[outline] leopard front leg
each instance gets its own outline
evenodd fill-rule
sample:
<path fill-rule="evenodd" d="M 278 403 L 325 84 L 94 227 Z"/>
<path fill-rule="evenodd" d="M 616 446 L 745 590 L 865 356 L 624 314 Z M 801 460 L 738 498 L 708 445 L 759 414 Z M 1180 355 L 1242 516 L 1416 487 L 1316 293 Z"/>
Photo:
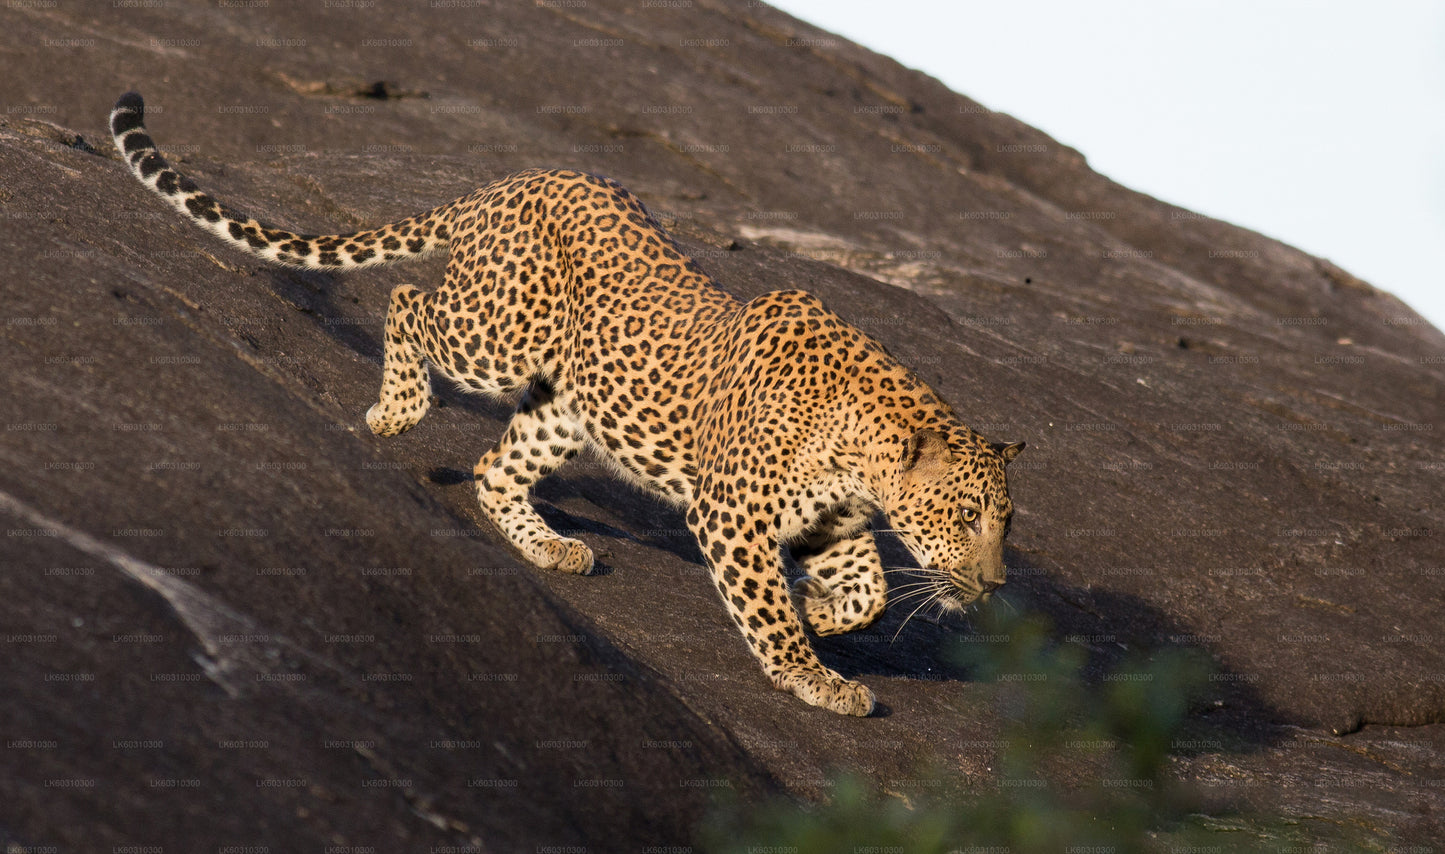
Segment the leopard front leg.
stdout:
<path fill-rule="evenodd" d="M 367 411 L 366 420 L 371 430 L 378 435 L 391 436 L 404 432 L 417 424 L 429 409 L 431 386 L 422 343 L 422 318 L 427 296 L 415 286 L 402 285 L 392 291 L 385 324 L 384 343 L 384 372 L 379 401 Z"/>
<path fill-rule="evenodd" d="M 738 517 L 736 509 L 746 506 L 745 502 L 732 502 L 700 491 L 688 515 L 688 522 L 699 543 L 729 613 L 775 688 L 789 691 L 806 702 L 842 714 L 865 716 L 873 711 L 874 697 L 868 686 L 845 679 L 821 663 L 807 640 L 783 576 L 780 544 L 773 533 L 759 533 L 749 520 Z"/>
<path fill-rule="evenodd" d="M 496 526 L 528 560 L 540 567 L 586 575 L 593 568 L 593 553 L 582 541 L 560 536 L 538 515 L 529 498 L 532 486 L 579 452 L 586 442 L 584 429 L 567 406 L 557 400 L 549 388 L 533 386 L 523 399 L 497 446 L 481 458 L 474 471 L 479 502 L 484 512 Z"/>
<path fill-rule="evenodd" d="M 883 613 L 886 603 L 886 580 L 872 531 L 865 527 L 855 533 L 837 538 L 812 537 L 793 549 L 794 557 L 807 574 L 795 581 L 792 587 L 794 601 L 808 626 L 819 635 L 828 636 L 869 626 Z"/>

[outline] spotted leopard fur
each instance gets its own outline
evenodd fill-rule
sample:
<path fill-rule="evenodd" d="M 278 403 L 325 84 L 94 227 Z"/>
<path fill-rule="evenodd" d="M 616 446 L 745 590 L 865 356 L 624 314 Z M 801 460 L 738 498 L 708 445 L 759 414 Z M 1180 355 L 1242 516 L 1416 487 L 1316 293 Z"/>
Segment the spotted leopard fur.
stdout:
<path fill-rule="evenodd" d="M 393 290 L 385 323 L 384 375 L 379 400 L 365 415 L 374 433 L 393 436 L 415 426 L 430 406 L 429 367 L 473 392 L 522 398 L 502 438 L 475 466 L 476 491 L 484 513 L 527 559 L 541 567 L 586 574 L 594 564 L 587 545 L 552 531 L 529 502 L 532 486 L 585 448 L 594 447 L 630 480 L 683 509 L 727 610 L 774 686 L 841 714 L 866 715 L 875 707 L 872 691 L 822 665 L 805 637 L 804 624 L 821 636 L 866 627 L 882 613 L 888 588 L 868 520 L 881 508 L 946 607 L 962 607 L 1005 582 L 1002 546 L 1013 514 L 1004 468 L 1023 446 L 991 444 L 963 424 L 933 392 L 878 344 L 803 291 L 777 291 L 743 303 L 723 292 L 678 248 L 631 193 L 607 178 L 563 170 L 525 170 L 419 216 L 354 234 L 300 235 L 275 228 L 219 204 L 167 164 L 146 132 L 140 95 L 121 96 L 110 117 L 115 143 L 137 177 L 186 216 L 231 244 L 279 264 L 318 269 L 353 269 L 446 249 L 450 255 L 443 285 L 429 294 L 407 285 Z M 787 546 L 806 574 L 788 587 L 781 557 Z"/>

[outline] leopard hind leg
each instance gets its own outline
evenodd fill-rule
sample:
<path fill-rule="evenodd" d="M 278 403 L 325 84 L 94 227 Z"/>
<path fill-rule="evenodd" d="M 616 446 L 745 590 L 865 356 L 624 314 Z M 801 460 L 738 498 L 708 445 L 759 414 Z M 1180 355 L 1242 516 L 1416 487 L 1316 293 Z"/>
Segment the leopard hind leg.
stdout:
<path fill-rule="evenodd" d="M 540 567 L 586 575 L 593 568 L 593 554 L 587 546 L 577 539 L 563 537 L 549 527 L 530 503 L 531 487 L 581 451 L 587 442 L 585 428 L 567 403 L 559 399 L 548 382 L 535 381 L 523 398 L 498 445 L 482 457 L 474 469 L 479 502 L 486 515 L 527 559 Z"/>
<path fill-rule="evenodd" d="M 426 413 L 430 405 L 431 387 L 423 343 L 423 320 L 427 297 L 419 288 L 403 284 L 392 291 L 385 323 L 384 340 L 384 370 L 379 402 L 373 405 L 366 414 L 367 424 L 375 434 L 385 436 L 396 435 L 414 427 Z"/>

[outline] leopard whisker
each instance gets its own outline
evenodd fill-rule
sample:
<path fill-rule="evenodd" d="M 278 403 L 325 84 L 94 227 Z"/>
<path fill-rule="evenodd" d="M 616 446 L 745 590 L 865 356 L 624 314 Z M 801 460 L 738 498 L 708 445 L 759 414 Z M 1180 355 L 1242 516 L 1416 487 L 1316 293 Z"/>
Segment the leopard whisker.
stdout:
<path fill-rule="evenodd" d="M 1006 597 L 1002 594 L 996 593 L 991 597 L 991 601 L 995 599 L 1004 605 L 1012 612 L 1016 614 L 1020 613 L 1020 609 Z"/>
<path fill-rule="evenodd" d="M 937 587 L 929 587 L 921 589 L 915 589 L 901 595 L 895 597 L 891 597 L 887 605 L 891 606 L 905 602 L 906 600 L 927 594 L 936 594 L 939 592 Z"/>
<path fill-rule="evenodd" d="M 909 587 L 897 588 L 897 590 L 889 591 L 889 599 L 890 603 L 899 603 L 904 600 L 919 592 L 938 590 L 938 585 L 934 584 L 916 584 Z"/>
<path fill-rule="evenodd" d="M 936 587 L 940 582 L 936 579 L 932 580 L 921 580 L 909 583 L 892 586 L 888 589 L 890 593 L 926 587 L 931 588 Z"/>
<path fill-rule="evenodd" d="M 937 569 L 913 567 L 883 567 L 885 574 L 890 573 L 901 573 L 907 575 L 914 575 L 919 577 L 943 579 L 947 577 L 947 573 L 943 570 Z"/>
<path fill-rule="evenodd" d="M 894 636 L 890 641 L 890 645 L 895 642 L 902 630 L 907 624 L 918 612 L 931 603 L 935 601 L 944 594 L 946 590 L 941 589 L 936 591 L 930 596 L 924 599 L 904 620 L 900 625 Z"/>
<path fill-rule="evenodd" d="M 889 596 L 895 592 L 927 590 L 938 590 L 938 588 L 945 588 L 949 585 L 937 578 L 930 578 L 923 581 L 915 581 L 889 588 Z"/>

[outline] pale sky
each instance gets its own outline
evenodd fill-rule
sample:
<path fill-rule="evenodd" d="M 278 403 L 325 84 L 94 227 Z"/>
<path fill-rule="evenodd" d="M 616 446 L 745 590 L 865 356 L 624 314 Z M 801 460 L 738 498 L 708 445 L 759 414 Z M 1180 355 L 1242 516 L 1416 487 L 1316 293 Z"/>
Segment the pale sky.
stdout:
<path fill-rule="evenodd" d="M 956 91 L 1034 126 L 1083 153 L 1095 170 L 1135 190 L 1266 234 L 1331 261 L 1403 300 L 1438 328 L 1445 329 L 1445 3 L 1428 0 L 1372 0 L 1368 2 L 1247 0 L 1035 0 L 1028 2 L 961 0 L 768 0 L 771 5 L 934 76 Z"/>

